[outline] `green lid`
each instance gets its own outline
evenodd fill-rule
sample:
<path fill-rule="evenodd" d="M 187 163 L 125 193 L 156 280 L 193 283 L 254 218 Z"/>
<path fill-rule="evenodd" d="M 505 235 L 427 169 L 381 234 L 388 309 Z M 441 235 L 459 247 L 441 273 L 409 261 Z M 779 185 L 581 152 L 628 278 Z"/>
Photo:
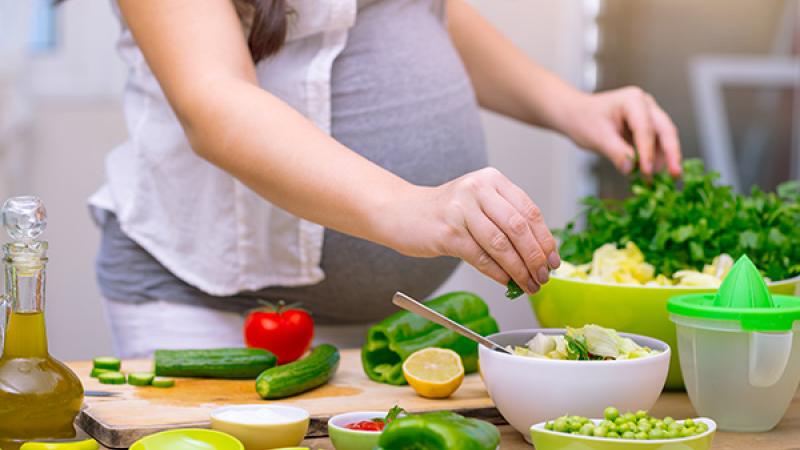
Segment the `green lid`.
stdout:
<path fill-rule="evenodd" d="M 763 278 L 748 256 L 743 255 L 733 266 L 716 294 L 695 294 L 673 297 L 668 301 L 667 308 L 669 312 L 678 315 L 704 319 L 737 321 L 741 323 L 741 329 L 748 331 L 787 331 L 792 329 L 795 321 L 800 320 L 800 297 L 771 295 Z"/>

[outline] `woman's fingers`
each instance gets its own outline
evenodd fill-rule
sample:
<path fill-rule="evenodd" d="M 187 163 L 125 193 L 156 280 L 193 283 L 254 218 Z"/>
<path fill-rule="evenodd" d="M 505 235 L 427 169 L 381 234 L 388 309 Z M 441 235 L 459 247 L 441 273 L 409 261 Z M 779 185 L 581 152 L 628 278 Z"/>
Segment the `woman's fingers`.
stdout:
<path fill-rule="evenodd" d="M 559 267 L 561 262 L 555 239 L 546 224 L 543 215 L 538 207 L 530 198 L 526 192 L 506 178 L 499 180 L 497 188 L 497 193 L 507 200 L 510 204 L 524 219 L 527 223 L 544 255 L 546 262 L 550 269 L 555 269 Z"/>
<path fill-rule="evenodd" d="M 483 192 L 479 199 L 482 210 L 486 215 L 508 238 L 517 254 L 525 265 L 531 278 L 540 286 L 549 280 L 549 268 L 547 262 L 547 255 L 538 241 L 527 219 L 513 206 L 495 190 L 488 190 Z"/>
<path fill-rule="evenodd" d="M 525 263 L 517 252 L 508 236 L 491 220 L 480 210 L 470 211 L 466 218 L 467 230 L 481 248 L 521 287 L 529 292 L 538 292 L 538 282 L 531 276 Z"/>
<path fill-rule="evenodd" d="M 626 93 L 622 105 L 622 111 L 624 115 L 625 122 L 633 135 L 633 139 L 639 156 L 640 164 L 640 168 L 643 174 L 648 175 L 652 175 L 655 162 L 655 134 L 649 105 L 647 101 L 647 94 L 637 87 L 626 88 Z"/>
<path fill-rule="evenodd" d="M 491 256 L 478 245 L 474 237 L 468 233 L 468 237 L 464 239 L 460 246 L 461 250 L 459 257 L 485 275 L 501 284 L 505 285 L 510 278 L 506 272 L 493 260 Z"/>
<path fill-rule="evenodd" d="M 659 106 L 653 97 L 648 94 L 646 98 L 653 122 L 653 127 L 657 136 L 659 155 L 666 164 L 668 172 L 674 177 L 680 176 L 681 172 L 681 151 L 677 128 L 669 117 Z"/>

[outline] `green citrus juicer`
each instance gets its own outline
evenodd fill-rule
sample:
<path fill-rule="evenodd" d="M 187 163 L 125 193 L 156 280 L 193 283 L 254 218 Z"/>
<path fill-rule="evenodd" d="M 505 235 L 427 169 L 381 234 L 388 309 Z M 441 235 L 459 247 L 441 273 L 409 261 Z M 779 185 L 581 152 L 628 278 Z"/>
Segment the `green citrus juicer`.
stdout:
<path fill-rule="evenodd" d="M 693 294 L 674 297 L 668 301 L 667 308 L 671 320 L 676 324 L 681 368 L 688 394 L 698 414 L 714 419 L 721 430 L 754 432 L 772 429 L 782 418 L 800 383 L 800 297 L 771 295 L 761 274 L 745 254 L 734 265 L 716 294 Z"/>

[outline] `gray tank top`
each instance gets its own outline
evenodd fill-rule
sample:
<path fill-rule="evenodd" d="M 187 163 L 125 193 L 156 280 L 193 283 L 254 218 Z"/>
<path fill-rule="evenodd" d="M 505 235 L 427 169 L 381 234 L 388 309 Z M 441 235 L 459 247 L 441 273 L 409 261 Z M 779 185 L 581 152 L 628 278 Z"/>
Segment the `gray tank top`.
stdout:
<path fill-rule="evenodd" d="M 347 46 L 334 62 L 332 77 L 332 135 L 340 142 L 379 165 L 415 184 L 435 186 L 485 166 L 487 160 L 477 103 L 469 80 L 442 21 L 442 0 L 362 0 L 356 23 L 349 33 Z M 361 323 L 377 320 L 396 310 L 389 300 L 396 289 L 424 299 L 448 278 L 459 262 L 445 257 L 424 259 L 405 257 L 390 249 L 330 230 L 325 231 L 321 264 L 327 278 L 315 285 L 289 288 L 273 287 L 229 297 L 210 296 L 173 275 L 154 258 L 122 232 L 114 215 L 107 211 L 94 210 L 102 229 L 101 244 L 96 266 L 101 293 L 110 301 L 143 302 L 157 300 L 188 302 L 231 311 L 245 311 L 255 306 L 259 299 L 299 302 L 312 311 L 318 323 Z"/>

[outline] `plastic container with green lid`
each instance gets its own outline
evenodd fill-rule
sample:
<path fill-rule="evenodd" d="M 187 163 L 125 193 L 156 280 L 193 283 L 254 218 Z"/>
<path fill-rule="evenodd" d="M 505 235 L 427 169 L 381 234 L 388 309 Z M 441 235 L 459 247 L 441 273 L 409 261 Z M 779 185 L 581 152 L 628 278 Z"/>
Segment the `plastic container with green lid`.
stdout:
<path fill-rule="evenodd" d="M 667 307 L 672 321 L 676 324 L 681 368 L 688 394 L 698 414 L 713 418 L 721 430 L 757 432 L 773 429 L 784 415 L 800 383 L 800 297 L 771 295 L 760 273 L 747 256 L 742 256 L 732 268 L 716 294 L 696 294 L 680 296 L 669 299 Z"/>

